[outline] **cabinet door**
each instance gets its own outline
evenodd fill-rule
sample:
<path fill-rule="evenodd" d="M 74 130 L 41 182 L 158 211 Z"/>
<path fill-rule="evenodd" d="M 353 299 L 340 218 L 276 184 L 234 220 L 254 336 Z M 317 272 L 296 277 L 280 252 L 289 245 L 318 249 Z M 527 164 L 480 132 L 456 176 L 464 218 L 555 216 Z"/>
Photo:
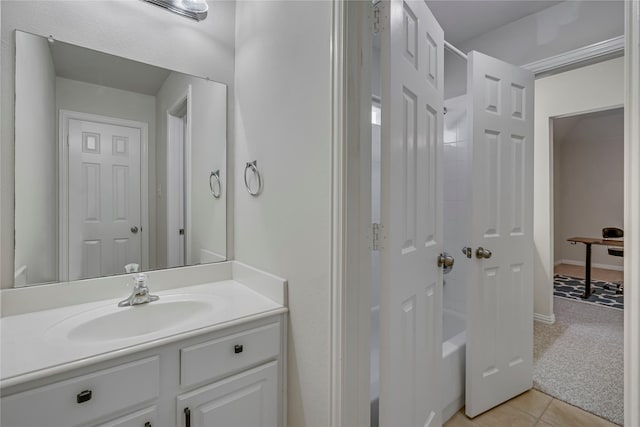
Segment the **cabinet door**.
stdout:
<path fill-rule="evenodd" d="M 160 424 L 156 424 L 157 412 L 157 408 L 154 406 L 117 418 L 95 427 L 155 427 Z"/>
<path fill-rule="evenodd" d="M 240 427 L 277 426 L 279 400 L 278 395 L 278 362 L 274 361 L 231 377 L 182 395 L 177 398 L 177 426 L 190 427 Z"/>

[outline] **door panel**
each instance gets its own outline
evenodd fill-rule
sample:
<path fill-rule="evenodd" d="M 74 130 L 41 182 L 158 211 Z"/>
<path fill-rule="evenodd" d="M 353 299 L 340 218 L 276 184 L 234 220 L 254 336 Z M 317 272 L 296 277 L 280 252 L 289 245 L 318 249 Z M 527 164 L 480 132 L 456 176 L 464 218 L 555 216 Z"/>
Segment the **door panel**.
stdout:
<path fill-rule="evenodd" d="M 442 250 L 442 190 L 443 72 L 444 42 L 443 31 L 423 1 L 392 0 L 381 3 L 381 66 L 382 86 L 381 237 L 380 373 L 380 426 L 433 426 L 441 424 L 440 405 L 438 390 L 441 357 L 442 313 L 442 271 L 437 266 L 437 259 Z"/>
<path fill-rule="evenodd" d="M 466 414 L 473 417 L 527 390 L 532 387 L 533 299 L 533 217 L 533 75 L 529 72 L 477 52 L 471 52 L 468 57 L 468 109 L 471 119 L 472 153 L 471 212 L 473 261 L 475 273 L 468 289 L 468 305 L 466 375 Z M 491 250 L 491 258 L 478 258 L 474 251 L 480 247 Z"/>
<path fill-rule="evenodd" d="M 87 120 L 69 119 L 68 175 L 69 249 L 68 264 L 69 280 L 74 280 L 124 272 L 124 266 L 129 263 L 141 263 L 141 134 L 139 129 L 96 122 Z"/>

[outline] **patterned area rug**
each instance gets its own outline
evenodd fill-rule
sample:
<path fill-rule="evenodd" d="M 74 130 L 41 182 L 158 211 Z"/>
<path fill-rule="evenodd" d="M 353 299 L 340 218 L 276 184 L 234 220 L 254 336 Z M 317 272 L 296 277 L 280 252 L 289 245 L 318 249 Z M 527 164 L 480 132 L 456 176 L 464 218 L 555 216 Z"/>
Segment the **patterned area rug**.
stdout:
<path fill-rule="evenodd" d="M 592 295 L 586 299 L 580 297 L 584 293 L 585 283 L 584 279 L 564 275 L 556 274 L 554 277 L 554 296 L 598 304 L 613 308 L 620 309 L 624 309 L 624 299 L 623 294 L 616 294 L 616 284 L 597 280 L 591 280 Z M 610 289 L 605 289 L 606 285 Z"/>

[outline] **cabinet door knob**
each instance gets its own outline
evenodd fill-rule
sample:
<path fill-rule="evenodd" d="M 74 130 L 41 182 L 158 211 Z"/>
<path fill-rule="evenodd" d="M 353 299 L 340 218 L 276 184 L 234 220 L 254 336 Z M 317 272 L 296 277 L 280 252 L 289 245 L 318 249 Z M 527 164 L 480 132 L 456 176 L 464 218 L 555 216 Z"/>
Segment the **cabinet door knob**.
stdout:
<path fill-rule="evenodd" d="M 147 421 L 146 423 L 145 421 L 144 427 L 152 427 L 152 426 L 151 422 Z"/>
<path fill-rule="evenodd" d="M 235 345 L 234 349 L 234 353 L 236 354 L 244 352 L 243 351 L 243 345 Z"/>
<path fill-rule="evenodd" d="M 77 394 L 77 402 L 78 404 L 83 403 L 87 401 L 91 400 L 92 396 L 92 391 L 90 390 L 85 390 Z"/>

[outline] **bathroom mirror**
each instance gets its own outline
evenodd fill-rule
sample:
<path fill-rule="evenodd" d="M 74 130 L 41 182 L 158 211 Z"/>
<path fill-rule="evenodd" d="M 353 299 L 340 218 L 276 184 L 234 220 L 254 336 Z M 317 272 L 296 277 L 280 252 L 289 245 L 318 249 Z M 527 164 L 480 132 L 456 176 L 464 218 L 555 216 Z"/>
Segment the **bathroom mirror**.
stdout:
<path fill-rule="evenodd" d="M 226 189 L 227 85 L 16 30 L 15 84 L 15 286 L 67 281 L 140 271 L 222 261 L 226 259 Z"/>

